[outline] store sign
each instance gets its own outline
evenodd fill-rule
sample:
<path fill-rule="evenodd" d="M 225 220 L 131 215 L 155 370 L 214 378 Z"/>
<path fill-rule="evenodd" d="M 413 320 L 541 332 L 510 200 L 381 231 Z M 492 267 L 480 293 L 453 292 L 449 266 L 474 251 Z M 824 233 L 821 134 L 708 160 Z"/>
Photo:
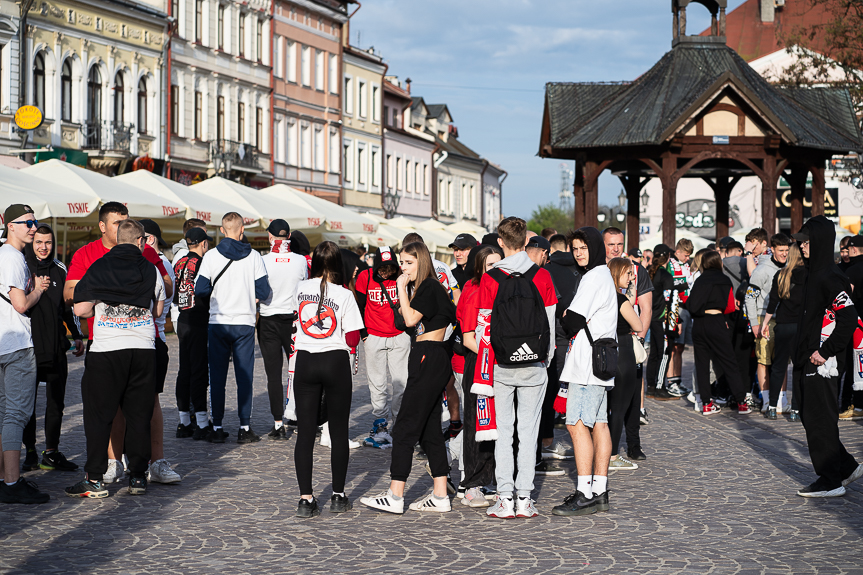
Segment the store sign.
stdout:
<path fill-rule="evenodd" d="M 776 205 L 778 218 L 790 218 L 791 214 L 791 188 L 777 188 L 777 194 Z M 826 188 L 824 196 L 824 215 L 829 218 L 833 218 L 838 217 L 837 199 L 839 194 L 838 188 Z M 803 219 L 811 218 L 812 196 L 812 191 L 810 187 L 807 187 L 804 194 L 803 205 Z"/>
<path fill-rule="evenodd" d="M 23 130 L 32 130 L 38 128 L 43 123 L 43 114 L 36 106 L 26 105 L 18 108 L 15 114 L 14 119 L 17 126 Z"/>
<path fill-rule="evenodd" d="M 82 167 L 87 167 L 88 153 L 77 150 L 62 148 L 55 148 L 52 150 L 40 150 L 35 153 L 34 163 L 39 163 L 51 159 L 55 159 Z"/>

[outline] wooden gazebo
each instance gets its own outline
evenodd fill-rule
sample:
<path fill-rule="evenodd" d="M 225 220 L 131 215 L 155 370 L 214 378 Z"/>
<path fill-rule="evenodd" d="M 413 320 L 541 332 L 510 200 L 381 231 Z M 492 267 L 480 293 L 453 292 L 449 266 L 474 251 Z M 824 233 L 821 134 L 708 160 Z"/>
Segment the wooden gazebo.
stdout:
<path fill-rule="evenodd" d="M 715 191 L 717 238 L 728 235 L 728 209 L 730 192 L 742 176 L 756 175 L 762 182 L 762 222 L 769 233 L 776 229 L 776 187 L 783 173 L 791 188 L 791 229 L 796 232 L 803 224 L 803 201 L 808 173 L 812 173 L 812 215 L 823 213 L 826 163 L 832 156 L 861 150 L 863 143 L 849 92 L 846 88 L 824 87 L 807 88 L 770 84 L 725 43 L 725 0 L 672 0 L 674 20 L 672 48 L 653 68 L 634 81 L 618 83 L 547 83 L 539 156 L 576 160 L 574 226 L 593 225 L 598 212 L 598 177 L 606 168 L 620 178 L 628 198 L 627 231 L 628 247 L 637 247 L 639 234 L 639 192 L 651 177 L 660 178 L 663 190 L 663 242 L 674 246 L 677 182 L 682 178 L 702 178 Z M 713 16 L 710 36 L 686 36 L 686 7 L 693 2 L 704 5 Z"/>

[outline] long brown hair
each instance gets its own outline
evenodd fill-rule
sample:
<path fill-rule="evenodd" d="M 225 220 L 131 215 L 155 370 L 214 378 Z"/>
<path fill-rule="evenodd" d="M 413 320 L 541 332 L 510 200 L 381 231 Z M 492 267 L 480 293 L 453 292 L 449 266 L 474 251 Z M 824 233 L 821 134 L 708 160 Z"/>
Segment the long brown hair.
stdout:
<path fill-rule="evenodd" d="M 486 272 L 486 262 L 488 257 L 493 254 L 500 255 L 503 259 L 502 251 L 497 247 L 488 245 L 480 248 L 476 253 L 474 259 L 474 265 L 473 276 L 471 280 L 475 286 L 479 285 L 482 277 Z"/>
<path fill-rule="evenodd" d="M 664 253 L 660 256 L 657 257 L 654 249 L 654 256 L 648 270 L 649 275 L 651 280 L 653 280 L 656 273 L 660 267 L 665 267 L 668 262 L 670 257 L 670 253 Z"/>
<path fill-rule="evenodd" d="M 628 259 L 620 257 L 617 257 L 610 260 L 607 265 L 610 271 L 615 284 L 615 288 L 622 288 L 619 284 L 621 276 L 632 268 L 632 261 Z M 628 288 L 628 285 L 622 287 Z"/>
<path fill-rule="evenodd" d="M 416 258 L 417 262 L 417 276 L 415 280 L 410 282 L 408 286 L 408 291 L 411 300 L 419 285 L 429 277 L 436 277 L 431 257 L 427 247 L 424 243 L 418 242 L 413 242 L 403 246 L 400 253 L 406 253 Z"/>
<path fill-rule="evenodd" d="M 793 243 L 790 247 L 787 263 L 779 273 L 778 280 L 778 291 L 780 299 L 788 299 L 790 296 L 791 282 L 791 277 L 794 269 L 804 265 L 804 260 L 801 249 L 797 243 Z"/>
<path fill-rule="evenodd" d="M 310 274 L 310 278 L 321 278 L 319 302 L 316 313 L 316 317 L 320 316 L 327 289 L 327 282 L 339 285 L 344 284 L 344 269 L 341 252 L 339 248 L 334 242 L 328 241 L 324 241 L 316 246 L 312 258 Z"/>

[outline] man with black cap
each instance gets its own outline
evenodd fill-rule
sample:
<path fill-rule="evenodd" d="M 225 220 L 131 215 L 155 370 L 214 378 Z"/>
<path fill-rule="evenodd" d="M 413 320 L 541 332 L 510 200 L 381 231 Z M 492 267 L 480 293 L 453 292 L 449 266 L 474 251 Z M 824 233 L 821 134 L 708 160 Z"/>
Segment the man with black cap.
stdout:
<path fill-rule="evenodd" d="M 843 496 L 847 485 L 863 476 L 863 468 L 846 450 L 839 438 L 838 419 L 838 376 L 844 366 L 845 350 L 857 325 L 857 310 L 851 299 L 851 283 L 833 262 L 835 235 L 834 224 L 824 216 L 816 216 L 809 219 L 800 231 L 792 235 L 800 244 L 808 271 L 804 294 L 804 306 L 798 329 L 797 347 L 794 353 L 794 364 L 804 366 L 799 390 L 794 393 L 799 394 L 800 416 L 806 432 L 810 455 L 818 480 L 796 492 L 799 496 L 815 498 Z"/>
<path fill-rule="evenodd" d="M 3 446 L 0 462 L 0 503 L 46 503 L 50 498 L 49 494 L 39 491 L 34 483 L 21 479 L 19 464 L 23 430 L 33 411 L 35 401 L 37 369 L 32 337 L 29 310 L 36 305 L 49 286 L 50 280 L 45 276 L 33 278 L 28 269 L 23 252 L 26 245 L 33 242 L 38 223 L 31 207 L 15 203 L 6 209 L 4 217 L 6 242 L 0 248 L 0 426 L 0 442 Z"/>
<path fill-rule="evenodd" d="M 474 236 L 467 234 L 459 234 L 449 246 L 453 251 L 456 266 L 452 269 L 452 273 L 460 286 L 466 286 L 467 272 L 464 268 L 470 253 L 470 250 L 478 244 Z"/>
<path fill-rule="evenodd" d="M 540 235 L 535 235 L 528 239 L 525 249 L 529 258 L 539 267 L 543 267 L 548 262 L 548 258 L 551 247 L 550 242 Z"/>
<path fill-rule="evenodd" d="M 638 264 L 642 264 L 643 255 L 642 251 L 638 247 L 630 249 L 627 253 L 628 258 Z"/>
<path fill-rule="evenodd" d="M 284 440 L 288 439 L 283 420 L 285 405 L 285 393 L 282 383 L 282 372 L 284 353 L 290 360 L 294 323 L 297 318 L 297 303 L 295 295 L 297 284 L 308 278 L 308 269 L 305 257 L 290 252 L 290 226 L 284 219 L 274 219 L 267 228 L 271 251 L 262 258 L 269 278 L 271 290 L 270 296 L 260 302 L 260 315 L 257 325 L 257 335 L 266 373 L 269 401 L 274 424 L 267 436 L 273 440 Z"/>
<path fill-rule="evenodd" d="M 203 258 L 213 240 L 201 227 L 191 227 L 184 233 L 185 253 L 174 262 L 174 271 L 176 279 L 176 287 L 173 302 L 179 313 L 174 327 L 179 339 L 179 363 L 175 391 L 180 420 L 176 432 L 176 438 L 192 437 L 195 441 L 205 439 L 210 430 L 208 423 L 207 392 L 209 383 L 208 364 L 208 342 L 209 300 L 205 297 L 197 297 L 194 292 L 195 282 Z M 195 413 L 195 426 L 191 422 L 191 409 Z"/>

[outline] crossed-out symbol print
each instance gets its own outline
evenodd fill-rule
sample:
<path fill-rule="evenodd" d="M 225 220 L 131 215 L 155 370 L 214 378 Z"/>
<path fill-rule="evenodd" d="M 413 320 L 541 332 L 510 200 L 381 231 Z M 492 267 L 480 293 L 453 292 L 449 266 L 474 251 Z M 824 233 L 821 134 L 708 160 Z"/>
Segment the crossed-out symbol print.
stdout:
<path fill-rule="evenodd" d="M 318 303 L 307 301 L 300 304 L 299 315 L 301 322 L 301 328 L 308 336 L 318 339 L 323 339 L 329 337 L 334 333 L 337 323 L 333 309 L 325 304 L 321 306 L 321 313 L 316 315 Z M 311 313 L 311 317 L 304 319 L 304 311 L 308 306 L 312 306 Z M 329 320 L 329 326 L 325 328 L 326 320 Z M 319 331 L 312 332 L 312 328 Z"/>

